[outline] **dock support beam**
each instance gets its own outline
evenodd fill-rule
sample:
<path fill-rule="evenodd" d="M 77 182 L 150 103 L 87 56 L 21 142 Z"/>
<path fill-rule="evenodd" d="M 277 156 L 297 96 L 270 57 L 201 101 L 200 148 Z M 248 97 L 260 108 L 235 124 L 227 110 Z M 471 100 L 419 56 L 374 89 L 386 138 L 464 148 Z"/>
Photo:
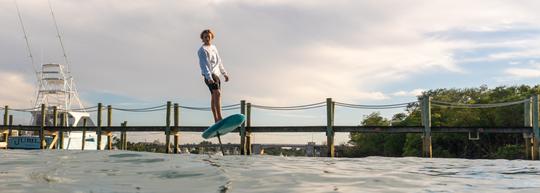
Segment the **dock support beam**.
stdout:
<path fill-rule="evenodd" d="M 13 115 L 9 115 L 8 130 L 8 137 L 13 135 L 13 130 L 12 132 L 13 127 L 12 129 L 13 123 Z M 7 138 L 6 141 L 7 142 L 8 142 Z"/>
<path fill-rule="evenodd" d="M 166 134 L 165 141 L 166 139 L 165 147 L 166 149 L 165 151 L 168 155 L 171 151 L 170 150 L 170 135 L 171 131 L 170 124 L 171 107 L 172 105 L 171 101 L 167 101 L 166 108 L 166 121 L 165 136 Z"/>
<path fill-rule="evenodd" d="M 109 105 L 107 107 L 107 128 L 110 130 L 110 129 L 112 126 L 112 107 L 113 106 Z M 113 149 L 112 144 L 112 132 L 110 131 L 108 131 L 106 132 L 107 138 L 107 148 L 108 150 L 112 150 Z"/>
<path fill-rule="evenodd" d="M 40 149 L 45 149 L 46 143 L 44 135 L 44 130 L 46 118 L 46 108 L 45 104 L 41 104 L 41 118 L 40 116 L 41 121 L 39 134 L 40 140 Z"/>
<path fill-rule="evenodd" d="M 246 155 L 246 124 L 245 122 L 241 124 L 240 131 L 240 154 L 242 155 Z M 241 100 L 240 104 L 240 108 L 241 114 L 246 115 L 246 102 L 245 100 Z"/>
<path fill-rule="evenodd" d="M 86 141 L 86 130 L 87 122 L 87 118 L 83 118 L 83 123 L 82 127 L 83 127 L 82 135 L 81 150 L 84 150 Z"/>
<path fill-rule="evenodd" d="M 432 158 L 433 156 L 432 150 L 431 123 L 431 97 L 427 96 L 424 96 L 421 103 L 422 107 L 421 112 L 424 129 L 422 137 L 423 141 L 422 150 L 422 156 Z"/>
<path fill-rule="evenodd" d="M 531 97 L 528 101 L 524 102 L 524 126 L 527 127 L 532 127 L 532 108 L 531 110 L 532 103 L 532 99 Z M 533 136 L 528 133 L 523 133 L 524 142 L 525 152 L 525 159 L 532 159 L 532 145 L 531 141 Z"/>
<path fill-rule="evenodd" d="M 4 109 L 4 116 L 3 123 L 4 127 L 5 128 L 1 129 L 0 130 L 3 133 L 5 133 L 5 131 L 2 131 L 3 129 L 4 130 L 8 127 L 8 123 L 9 109 L 8 111 L 9 107 L 7 106 L 5 106 Z M 8 136 L 7 133 L 5 138 L 6 144 L 8 141 Z M 6 147 L 7 149 L 7 146 Z"/>
<path fill-rule="evenodd" d="M 122 132 L 121 133 L 121 142 L 120 140 L 121 145 L 121 149 L 123 150 L 127 150 L 127 133 L 126 129 L 127 125 L 127 121 L 124 121 L 122 124 L 123 128 L 124 127 Z"/>
<path fill-rule="evenodd" d="M 59 140 L 60 134 L 61 131 L 59 130 L 55 132 L 54 131 L 54 135 L 53 142 L 49 145 L 49 149 L 56 148 L 57 150 L 60 146 L 61 141 Z M 59 128 L 58 127 L 58 108 L 57 106 L 53 106 L 53 127 Z"/>
<path fill-rule="evenodd" d="M 179 152 L 179 136 L 180 134 L 178 130 L 179 124 L 179 105 L 178 103 L 174 103 L 174 110 L 173 114 L 174 118 L 174 129 L 173 127 L 174 142 L 173 147 L 174 145 L 173 153 L 178 154 Z"/>
<path fill-rule="evenodd" d="M 59 146 L 57 146 L 61 149 L 64 149 L 64 130 L 59 130 L 58 133 L 58 140 Z M 67 127 L 68 113 L 69 112 L 65 111 L 64 112 L 62 115 L 62 122 L 60 123 L 62 126 L 62 128 L 66 128 Z"/>
<path fill-rule="evenodd" d="M 252 146 L 251 141 L 252 143 L 251 130 L 251 103 L 247 103 L 246 110 L 246 153 L 247 155 L 251 155 L 252 153 Z"/>
<path fill-rule="evenodd" d="M 335 106 L 333 100 L 332 102 L 332 98 L 327 98 L 326 100 L 327 114 L 327 132 L 326 130 L 328 153 L 327 151 L 327 156 L 330 157 L 334 157 L 335 155 L 334 139 L 334 135 L 335 133 L 333 129 L 334 117 L 334 112 Z"/>
<path fill-rule="evenodd" d="M 539 95 L 535 94 L 533 97 L 532 110 L 533 111 L 532 116 L 532 126 L 534 135 L 533 138 L 532 158 L 533 160 L 537 160 L 540 159 L 539 157 L 540 151 L 539 142 L 540 138 L 539 121 Z"/>
<path fill-rule="evenodd" d="M 102 103 L 98 103 L 97 112 L 97 128 L 96 132 L 97 138 L 97 150 L 101 150 L 102 136 L 101 137 L 102 133 L 101 129 L 102 123 Z"/>

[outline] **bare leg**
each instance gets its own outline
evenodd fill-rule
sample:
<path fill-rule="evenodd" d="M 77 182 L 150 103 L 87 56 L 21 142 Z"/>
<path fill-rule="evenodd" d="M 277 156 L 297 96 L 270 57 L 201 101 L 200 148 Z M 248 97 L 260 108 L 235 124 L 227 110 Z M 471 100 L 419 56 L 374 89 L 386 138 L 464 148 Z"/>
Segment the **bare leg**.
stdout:
<path fill-rule="evenodd" d="M 214 118 L 215 122 L 217 122 L 221 120 L 222 119 L 221 108 L 221 100 L 220 91 L 218 90 L 212 90 L 211 108 Z"/>
<path fill-rule="evenodd" d="M 217 119 L 219 121 L 223 119 L 222 117 L 221 106 L 221 91 L 217 90 L 216 91 L 216 96 L 215 103 L 217 104 L 215 104 Z"/>
<path fill-rule="evenodd" d="M 216 109 L 216 91 L 218 90 L 212 90 L 211 97 L 211 109 L 213 116 L 215 122 L 218 122 L 218 117 Z"/>

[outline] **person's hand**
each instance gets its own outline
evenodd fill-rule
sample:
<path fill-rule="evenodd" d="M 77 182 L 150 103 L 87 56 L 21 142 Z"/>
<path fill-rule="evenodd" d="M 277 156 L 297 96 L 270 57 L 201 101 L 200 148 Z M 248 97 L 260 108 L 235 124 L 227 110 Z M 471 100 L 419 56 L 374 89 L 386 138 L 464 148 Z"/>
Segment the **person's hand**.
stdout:
<path fill-rule="evenodd" d="M 213 79 L 209 79 L 207 80 L 209 84 L 214 84 L 214 80 Z"/>
<path fill-rule="evenodd" d="M 225 78 L 225 82 L 228 82 L 229 80 L 229 76 L 228 75 L 224 75 Z"/>

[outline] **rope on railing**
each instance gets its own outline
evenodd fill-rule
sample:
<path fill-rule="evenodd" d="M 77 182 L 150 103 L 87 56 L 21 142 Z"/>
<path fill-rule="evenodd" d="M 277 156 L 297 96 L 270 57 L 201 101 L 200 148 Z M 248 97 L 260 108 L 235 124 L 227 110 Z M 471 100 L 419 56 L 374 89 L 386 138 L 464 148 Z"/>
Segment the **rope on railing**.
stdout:
<path fill-rule="evenodd" d="M 180 108 L 192 110 L 201 111 L 211 111 L 211 108 L 209 107 L 202 107 L 184 106 L 179 106 Z M 231 104 L 233 105 L 228 105 L 222 106 L 222 109 L 223 111 L 234 110 L 240 109 L 240 104 Z"/>
<path fill-rule="evenodd" d="M 76 112 L 87 113 L 92 112 L 96 112 L 97 110 L 97 106 L 91 106 L 93 107 L 81 108 L 76 109 L 72 109 L 69 111 Z"/>
<path fill-rule="evenodd" d="M 113 111 L 114 110 L 129 112 L 151 112 L 164 110 L 166 109 L 166 105 L 161 105 L 157 106 L 142 108 L 124 108 L 112 107 Z"/>
<path fill-rule="evenodd" d="M 451 108 L 491 108 L 511 106 L 513 105 L 522 104 L 531 100 L 527 98 L 522 100 L 487 104 L 472 104 L 456 103 L 433 100 L 431 102 L 433 106 Z M 339 102 L 333 102 L 336 106 L 359 109 L 386 109 L 405 108 L 411 105 L 418 104 L 418 100 L 413 102 L 402 103 L 383 105 L 368 105 L 354 104 Z M 326 106 L 326 102 L 320 102 L 302 105 L 286 106 L 271 106 L 252 104 L 251 107 L 266 110 L 303 110 L 319 108 Z M 157 106 L 142 108 L 127 108 L 111 107 L 115 110 L 129 112 L 152 112 L 166 110 L 166 104 Z M 97 106 L 93 106 L 91 107 L 73 109 L 70 111 L 81 112 L 94 112 L 98 111 Z M 210 107 L 179 106 L 180 108 L 199 111 L 211 111 Z M 240 109 L 240 104 L 234 104 L 230 105 L 222 106 L 222 111 L 235 110 Z M 14 108 L 8 110 L 23 112 L 30 112 L 39 110 L 38 106 L 33 108 L 19 109 Z M 1 111 L 5 109 L 4 107 L 0 107 Z M 106 109 L 105 105 L 102 110 Z"/>
<path fill-rule="evenodd" d="M 385 105 L 368 105 L 352 104 L 339 102 L 335 102 L 335 105 L 338 106 L 350 108 L 363 109 L 387 109 L 404 108 L 414 104 L 419 103 L 415 101 L 416 102 L 401 103 Z"/>
<path fill-rule="evenodd" d="M 490 108 L 503 107 L 515 105 L 522 104 L 529 101 L 531 99 L 523 99 L 523 100 L 498 103 L 480 104 L 469 104 L 459 103 L 455 103 L 440 101 L 432 101 L 432 105 L 434 106 L 452 108 Z"/>
<path fill-rule="evenodd" d="M 10 108 L 9 110 L 13 111 L 22 112 L 30 112 L 38 110 L 40 108 L 30 108 L 22 109 Z"/>
<path fill-rule="evenodd" d="M 320 102 L 316 103 L 308 104 L 304 105 L 286 106 L 268 106 L 252 104 L 251 107 L 260 109 L 269 110 L 302 110 L 313 109 L 322 107 L 326 106 L 325 102 Z"/>

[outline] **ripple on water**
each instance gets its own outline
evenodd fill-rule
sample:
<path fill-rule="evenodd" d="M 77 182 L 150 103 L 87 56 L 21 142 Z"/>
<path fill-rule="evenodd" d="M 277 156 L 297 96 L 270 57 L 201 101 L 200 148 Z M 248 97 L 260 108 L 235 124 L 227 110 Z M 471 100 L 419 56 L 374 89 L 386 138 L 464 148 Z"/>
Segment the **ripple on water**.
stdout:
<path fill-rule="evenodd" d="M 159 178 L 167 179 L 171 179 L 184 178 L 195 177 L 203 175 L 204 174 L 198 173 L 184 173 L 180 171 L 171 171 L 165 170 L 167 171 L 162 171 L 156 172 L 153 174 Z"/>
<path fill-rule="evenodd" d="M 328 192 L 501 192 L 540 192 L 540 178 L 535 177 L 540 174 L 540 162 L 497 160 L 434 159 L 412 158 L 389 158 L 379 157 L 334 159 L 324 158 L 258 156 L 230 156 L 178 155 L 117 151 L 3 151 L 0 163 L 0 193 L 31 192 L 98 192 L 224 192 L 230 193 L 241 192 L 307 192 L 311 193 Z"/>
<path fill-rule="evenodd" d="M 133 153 L 118 153 L 120 154 L 115 154 L 109 155 L 109 157 L 114 158 L 128 158 L 137 157 L 141 157 L 144 155 Z"/>

